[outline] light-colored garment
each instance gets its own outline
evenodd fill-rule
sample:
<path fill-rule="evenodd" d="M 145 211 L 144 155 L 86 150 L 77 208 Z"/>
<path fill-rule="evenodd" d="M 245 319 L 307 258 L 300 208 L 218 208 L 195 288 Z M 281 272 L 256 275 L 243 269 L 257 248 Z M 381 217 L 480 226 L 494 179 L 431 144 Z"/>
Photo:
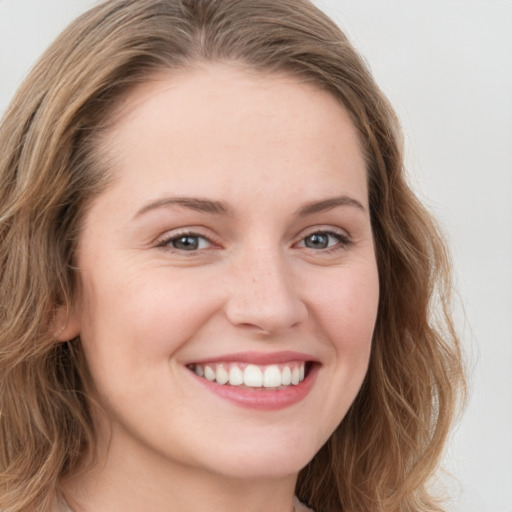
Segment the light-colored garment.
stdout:
<path fill-rule="evenodd" d="M 294 497 L 294 512 L 314 512 L 313 509 L 311 509 L 307 507 L 296 498 L 298 497 Z"/>
<path fill-rule="evenodd" d="M 57 499 L 55 508 L 55 512 L 73 512 L 67 504 L 61 494 L 59 493 Z M 294 500 L 294 512 L 314 512 L 313 510 L 307 507 L 303 504 L 295 497 Z"/>
<path fill-rule="evenodd" d="M 67 504 L 64 498 L 60 492 L 57 495 L 57 496 L 54 508 L 54 512 L 73 512 Z"/>

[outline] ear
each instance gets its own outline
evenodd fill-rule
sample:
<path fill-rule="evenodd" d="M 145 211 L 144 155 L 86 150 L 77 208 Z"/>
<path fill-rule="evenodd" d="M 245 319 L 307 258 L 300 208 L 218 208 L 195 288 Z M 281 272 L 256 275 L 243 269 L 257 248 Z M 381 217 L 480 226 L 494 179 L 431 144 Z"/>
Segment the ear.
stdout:
<path fill-rule="evenodd" d="M 76 311 L 71 311 L 68 307 L 63 305 L 58 307 L 55 311 L 53 333 L 56 340 L 60 342 L 63 342 L 71 340 L 75 338 L 80 334 L 81 326 L 81 321 L 80 316 Z"/>

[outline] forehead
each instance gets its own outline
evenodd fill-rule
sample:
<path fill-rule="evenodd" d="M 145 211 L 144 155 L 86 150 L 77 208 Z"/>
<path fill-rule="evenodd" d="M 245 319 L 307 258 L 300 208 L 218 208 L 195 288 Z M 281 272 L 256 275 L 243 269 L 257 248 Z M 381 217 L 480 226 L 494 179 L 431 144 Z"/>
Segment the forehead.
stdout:
<path fill-rule="evenodd" d="M 341 170 L 346 174 L 364 175 L 364 187 L 366 183 L 365 161 L 360 146 L 358 134 L 346 110 L 334 96 L 318 87 L 286 74 L 265 74 L 232 65 L 210 64 L 191 69 L 162 73 L 130 92 L 120 104 L 114 125 L 105 138 L 103 145 L 114 163 L 114 173 L 121 175 L 133 173 L 144 174 L 147 179 L 163 173 L 173 180 L 173 187 L 186 186 L 194 176 L 201 179 L 192 183 L 197 189 L 224 181 L 228 184 L 242 176 L 249 180 L 257 172 L 257 178 L 286 186 L 291 176 L 296 180 L 320 181 L 328 175 Z"/>
<path fill-rule="evenodd" d="M 336 128 L 337 122 L 326 125 L 325 121 L 342 120 L 347 124 L 352 124 L 349 114 L 339 100 L 316 84 L 283 72 L 262 72 L 234 63 L 205 63 L 194 67 L 160 72 L 128 93 L 117 108 L 113 126 L 114 132 L 132 123 L 143 122 L 150 116 L 152 122 L 174 120 L 176 131 L 183 133 L 187 127 L 200 128 L 196 121 L 211 121 L 219 127 L 231 128 L 235 123 L 239 129 L 250 125 L 246 123 L 249 117 L 253 120 L 259 117 L 262 122 L 270 123 L 284 113 L 290 122 L 297 119 L 320 123 L 318 135 Z M 354 144 L 359 144 L 359 137 L 352 125 L 348 134 L 345 126 L 345 136 L 352 135 Z M 302 125 L 294 126 L 290 123 L 287 128 L 287 133 L 291 128 L 298 129 Z"/>

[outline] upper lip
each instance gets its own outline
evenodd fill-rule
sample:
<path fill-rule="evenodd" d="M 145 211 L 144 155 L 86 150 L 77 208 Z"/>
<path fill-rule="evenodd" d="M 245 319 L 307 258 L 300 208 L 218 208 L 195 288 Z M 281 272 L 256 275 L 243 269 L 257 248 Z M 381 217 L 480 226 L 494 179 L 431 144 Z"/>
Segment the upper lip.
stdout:
<path fill-rule="evenodd" d="M 205 358 L 191 360 L 185 363 L 186 365 L 191 364 L 204 364 L 220 362 L 236 362 L 260 365 L 282 364 L 293 361 L 297 361 L 318 362 L 317 359 L 309 354 L 293 351 L 265 352 L 260 352 L 252 351 L 250 352 L 239 352 L 226 354 Z"/>

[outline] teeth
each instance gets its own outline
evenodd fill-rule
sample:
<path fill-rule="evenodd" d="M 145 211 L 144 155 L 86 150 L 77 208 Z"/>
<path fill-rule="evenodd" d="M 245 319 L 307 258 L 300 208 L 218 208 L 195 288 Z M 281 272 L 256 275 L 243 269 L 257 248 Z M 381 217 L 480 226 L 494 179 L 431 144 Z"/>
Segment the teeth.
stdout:
<path fill-rule="evenodd" d="M 265 368 L 263 376 L 263 387 L 278 387 L 282 385 L 282 380 L 281 373 L 277 365 L 272 365 Z"/>
<path fill-rule="evenodd" d="M 216 380 L 216 372 L 209 366 L 205 366 L 204 371 L 204 375 L 207 380 L 212 381 Z"/>
<path fill-rule="evenodd" d="M 243 377 L 244 385 L 250 387 L 263 387 L 263 374 L 261 370 L 258 366 L 253 365 L 249 365 L 244 369 Z"/>
<path fill-rule="evenodd" d="M 230 368 L 229 375 L 229 384 L 233 386 L 239 386 L 243 384 L 244 383 L 243 378 L 243 373 L 241 369 L 237 366 L 233 366 Z"/>
<path fill-rule="evenodd" d="M 222 384 L 226 384 L 229 380 L 229 375 L 227 371 L 221 366 L 220 366 L 218 367 L 217 368 L 216 375 L 216 379 L 217 383 Z"/>
<path fill-rule="evenodd" d="M 291 379 L 292 373 L 289 366 L 285 366 L 282 372 L 281 379 L 281 380 L 282 385 L 290 385 L 291 383 Z"/>
<path fill-rule="evenodd" d="M 289 362 L 291 363 L 261 366 L 243 363 L 212 363 L 204 366 L 199 364 L 194 365 L 190 365 L 190 369 L 194 371 L 198 376 L 221 385 L 243 386 L 254 388 L 280 388 L 284 386 L 297 385 L 305 379 L 305 362 Z"/>

